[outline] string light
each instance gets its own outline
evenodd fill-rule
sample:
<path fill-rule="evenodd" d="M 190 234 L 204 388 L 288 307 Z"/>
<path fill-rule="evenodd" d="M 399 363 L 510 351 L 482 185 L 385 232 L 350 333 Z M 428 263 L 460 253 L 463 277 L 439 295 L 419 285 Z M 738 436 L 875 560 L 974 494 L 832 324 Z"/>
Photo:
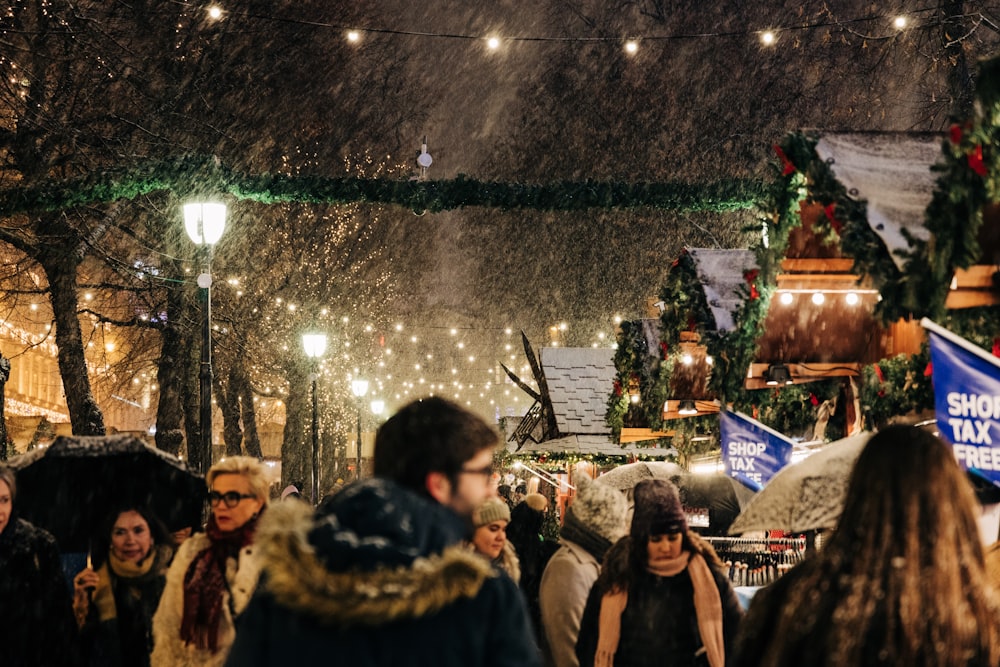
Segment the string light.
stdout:
<path fill-rule="evenodd" d="M 317 28 L 335 29 L 342 32 L 347 40 L 353 43 L 360 42 L 364 33 L 434 39 L 477 41 L 483 43 L 491 50 L 497 50 L 502 43 L 567 43 L 622 44 L 621 37 L 596 35 L 582 36 L 529 35 L 482 35 L 401 29 L 371 26 L 352 26 L 315 20 L 297 19 L 276 14 L 264 15 L 229 10 L 225 13 L 231 18 L 239 14 L 247 19 L 296 24 Z M 826 28 L 845 28 L 852 25 L 884 22 L 888 21 L 897 31 L 910 24 L 910 19 L 919 14 L 933 15 L 938 9 L 935 5 L 909 11 L 907 15 L 885 14 L 872 14 L 843 18 L 826 18 L 812 22 L 779 26 L 763 30 L 751 27 L 739 30 L 637 35 L 624 42 L 624 49 L 630 54 L 637 52 L 639 41 L 656 41 L 661 42 L 700 39 L 734 38 L 755 36 L 767 46 L 775 44 L 778 32 L 807 31 Z M 222 17 L 222 10 L 213 5 L 208 9 L 209 17 L 218 18 Z"/>

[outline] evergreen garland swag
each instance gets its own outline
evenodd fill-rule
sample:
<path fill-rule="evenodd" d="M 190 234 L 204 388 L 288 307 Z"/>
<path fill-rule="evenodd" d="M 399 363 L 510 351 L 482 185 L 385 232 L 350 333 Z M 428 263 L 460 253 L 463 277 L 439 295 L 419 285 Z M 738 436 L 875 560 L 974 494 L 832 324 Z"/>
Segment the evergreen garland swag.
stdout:
<path fill-rule="evenodd" d="M 535 184 L 481 181 L 462 175 L 446 180 L 397 180 L 386 178 L 299 176 L 280 174 L 249 175 L 235 171 L 211 157 L 195 156 L 164 161 L 150 161 L 129 167 L 99 171 L 80 178 L 27 184 L 0 190 L 0 215 L 5 217 L 36 211 L 51 211 L 128 199 L 159 191 L 171 191 L 179 197 L 229 194 L 239 199 L 268 204 L 291 202 L 335 205 L 359 202 L 399 205 L 417 212 L 451 210 L 469 206 L 552 211 L 649 208 L 689 212 L 726 212 L 757 207 L 766 187 L 757 181 L 733 179 L 701 184 L 676 181 L 642 183 L 586 181 Z"/>

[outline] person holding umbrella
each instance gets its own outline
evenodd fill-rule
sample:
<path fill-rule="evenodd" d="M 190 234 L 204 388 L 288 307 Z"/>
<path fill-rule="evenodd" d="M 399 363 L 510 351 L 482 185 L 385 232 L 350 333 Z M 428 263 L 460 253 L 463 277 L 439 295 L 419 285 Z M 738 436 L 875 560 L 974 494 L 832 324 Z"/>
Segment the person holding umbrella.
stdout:
<path fill-rule="evenodd" d="M 95 560 L 99 565 L 98 570 L 88 567 L 74 577 L 74 610 L 88 664 L 105 667 L 148 667 L 152 644 L 152 619 L 164 587 L 167 568 L 173 553 L 171 538 L 162 523 L 147 508 L 130 505 L 112 513 L 100 535 Z"/>
<path fill-rule="evenodd" d="M 15 516 L 17 489 L 14 472 L 9 468 L 0 465 L 0 662 L 6 667 L 34 667 L 40 665 L 59 667 L 77 664 L 77 630 L 73 619 L 70 595 L 62 572 L 56 542 L 50 534 Z"/>
<path fill-rule="evenodd" d="M 711 546 L 689 529 L 677 487 L 669 480 L 652 479 L 639 482 L 634 489 L 634 512 L 629 535 L 620 539 L 607 553 L 600 574 L 589 595 L 583 615 L 576 651 L 581 667 L 602 667 L 661 664 L 682 667 L 724 667 L 742 615 L 738 599 Z"/>
<path fill-rule="evenodd" d="M 911 667 L 983 667 L 1000 665 L 1000 598 L 987 577 L 977 520 L 978 508 L 972 488 L 947 445 L 931 433 L 914 426 L 894 425 L 877 432 L 866 444 L 854 466 L 839 522 L 823 548 L 754 596 L 738 638 L 731 667 L 769 666 L 904 665 Z"/>
<path fill-rule="evenodd" d="M 267 469 L 257 458 L 236 456 L 227 458 L 212 466 L 206 477 L 211 514 L 205 532 L 192 535 L 180 548 L 168 571 L 166 585 L 153 621 L 154 645 L 151 662 L 154 667 L 207 666 L 223 665 L 235 637 L 234 620 L 244 609 L 255 591 L 260 570 L 258 557 L 252 548 L 258 519 L 268 504 L 269 482 Z"/>

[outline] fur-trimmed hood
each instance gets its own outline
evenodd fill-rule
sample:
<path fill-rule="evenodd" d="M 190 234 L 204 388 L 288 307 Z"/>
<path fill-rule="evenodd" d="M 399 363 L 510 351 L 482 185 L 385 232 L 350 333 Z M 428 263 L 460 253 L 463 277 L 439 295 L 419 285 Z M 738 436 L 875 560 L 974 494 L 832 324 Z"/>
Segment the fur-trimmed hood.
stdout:
<path fill-rule="evenodd" d="M 466 532 L 465 523 L 449 509 L 406 490 L 387 480 L 371 479 L 348 486 L 321 506 L 314 516 L 307 504 L 291 502 L 274 504 L 262 518 L 257 533 L 257 544 L 266 574 L 265 588 L 278 603 L 329 624 L 377 626 L 394 621 L 428 616 L 462 598 L 475 598 L 486 580 L 498 575 L 489 563 L 460 544 Z"/>

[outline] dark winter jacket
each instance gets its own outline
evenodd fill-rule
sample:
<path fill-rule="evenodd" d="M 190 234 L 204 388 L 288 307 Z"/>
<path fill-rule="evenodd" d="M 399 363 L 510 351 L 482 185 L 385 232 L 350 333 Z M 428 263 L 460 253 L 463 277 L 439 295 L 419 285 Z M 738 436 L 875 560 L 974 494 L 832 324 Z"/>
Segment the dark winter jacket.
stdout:
<path fill-rule="evenodd" d="M 687 569 L 672 577 L 659 576 L 646 571 L 634 573 L 628 592 L 628 601 L 621 619 L 621 634 L 614 663 L 616 667 L 639 667 L 667 665 L 679 667 L 693 667 L 708 664 L 703 655 L 695 657 L 702 645 L 694 604 L 694 588 Z M 591 590 L 583 615 L 577 648 L 580 667 L 593 667 L 597 645 L 600 607 L 604 592 L 596 583 Z M 727 577 L 718 568 L 709 566 L 721 598 L 723 618 L 723 634 L 727 658 L 733 649 L 742 614 L 738 599 Z M 610 551 L 604 567 L 609 567 L 609 560 L 615 556 Z"/>
<path fill-rule="evenodd" d="M 152 620 L 164 589 L 167 567 L 173 554 L 171 546 L 159 545 L 151 556 L 154 560 L 149 572 L 141 577 L 129 578 L 118 576 L 109 564 L 109 583 L 115 606 L 115 616 L 101 620 L 96 603 L 89 606 L 86 622 L 81 631 L 81 645 L 88 656 L 87 664 L 92 667 L 149 667 L 152 647 Z"/>
<path fill-rule="evenodd" d="M 0 536 L 0 663 L 6 667 L 36 667 L 42 665 L 56 667 L 75 664 L 79 658 L 76 625 L 72 610 L 71 595 L 61 568 L 56 542 L 49 533 L 25 521 L 12 518 Z"/>
<path fill-rule="evenodd" d="M 533 632 L 543 653 L 547 650 L 541 619 L 541 610 L 539 600 L 542 575 L 549 561 L 559 548 L 558 542 L 545 540 L 541 534 L 546 513 L 533 509 L 524 501 L 512 508 L 511 519 L 506 530 L 508 541 L 514 548 L 518 558 L 520 567 L 520 577 L 519 584 L 526 601 Z"/>
<path fill-rule="evenodd" d="M 430 667 L 537 667 L 541 665 L 531 634 L 523 600 L 515 583 L 460 543 L 466 533 L 463 521 L 448 509 L 385 480 L 371 479 L 346 487 L 313 514 L 304 503 L 280 503 L 270 509 L 258 528 L 257 544 L 265 567 L 262 583 L 238 623 L 236 640 L 226 665 L 236 666 L 342 663 L 354 667 L 395 666 Z"/>

